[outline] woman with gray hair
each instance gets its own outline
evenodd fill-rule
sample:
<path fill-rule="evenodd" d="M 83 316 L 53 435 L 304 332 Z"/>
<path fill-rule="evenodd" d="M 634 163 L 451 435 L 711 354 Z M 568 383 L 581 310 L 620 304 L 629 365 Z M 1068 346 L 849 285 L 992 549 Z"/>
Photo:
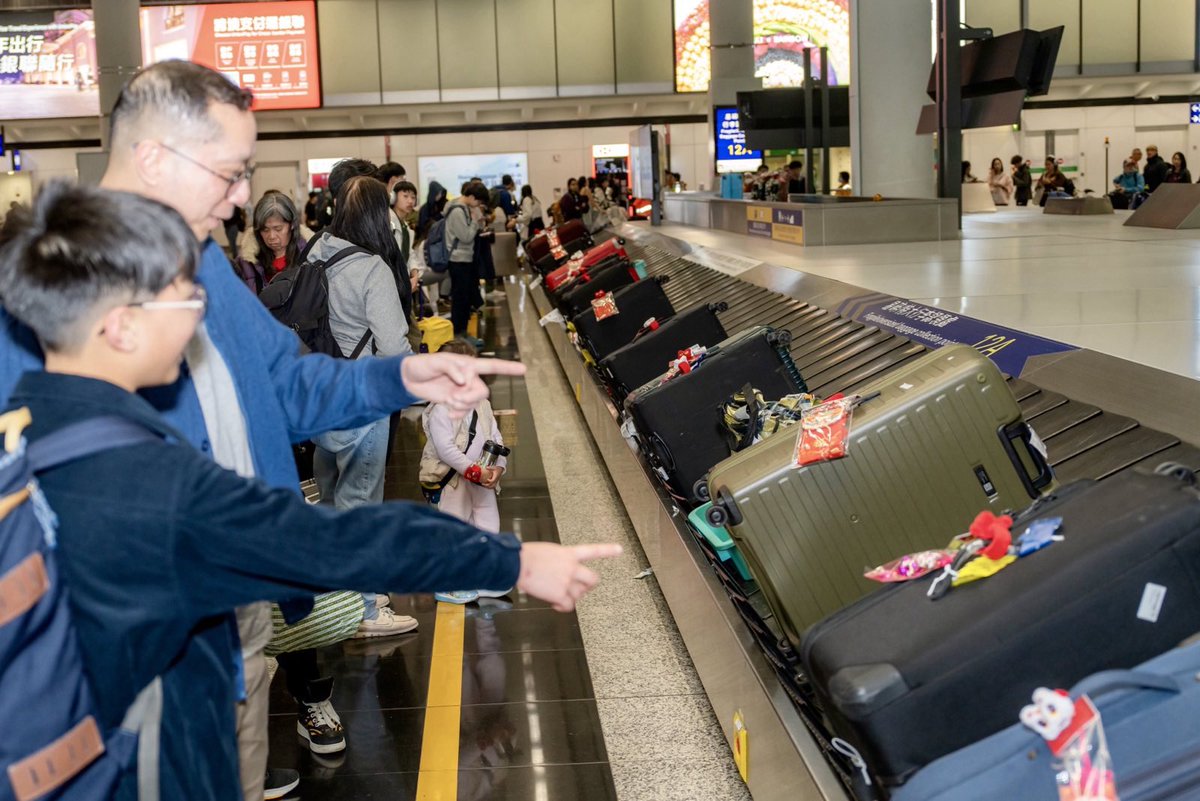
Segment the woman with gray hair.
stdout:
<path fill-rule="evenodd" d="M 280 190 L 268 190 L 253 209 L 252 226 L 253 240 L 247 239 L 240 249 L 238 263 L 241 276 L 249 289 L 257 294 L 276 274 L 300 262 L 300 254 L 311 233 L 304 228 L 298 210 L 290 198 Z"/>

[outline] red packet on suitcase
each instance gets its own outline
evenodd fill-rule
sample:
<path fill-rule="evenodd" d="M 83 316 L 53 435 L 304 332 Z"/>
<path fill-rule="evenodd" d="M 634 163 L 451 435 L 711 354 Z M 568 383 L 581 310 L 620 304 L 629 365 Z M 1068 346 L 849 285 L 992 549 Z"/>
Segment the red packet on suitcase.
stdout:
<path fill-rule="evenodd" d="M 554 229 L 548 229 L 546 232 L 548 242 L 555 261 L 560 261 L 567 257 L 567 252 L 560 242 L 557 233 Z"/>
<path fill-rule="evenodd" d="M 590 302 L 595 312 L 595 317 L 597 321 L 603 320 L 619 314 L 613 292 L 597 292 L 596 297 Z"/>
<path fill-rule="evenodd" d="M 794 459 L 795 466 L 804 466 L 818 462 L 840 458 L 846 456 L 852 410 L 858 398 L 852 397 L 827 401 L 804 412 L 799 423 Z"/>

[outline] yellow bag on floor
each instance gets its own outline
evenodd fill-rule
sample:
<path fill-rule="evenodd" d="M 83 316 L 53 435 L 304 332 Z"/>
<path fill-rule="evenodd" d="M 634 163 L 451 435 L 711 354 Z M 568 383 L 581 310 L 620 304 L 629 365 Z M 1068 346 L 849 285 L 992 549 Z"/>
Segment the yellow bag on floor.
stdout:
<path fill-rule="evenodd" d="M 434 353 L 444 344 L 454 338 L 453 326 L 450 320 L 436 316 L 421 319 L 417 324 L 422 334 L 421 344 L 423 352 Z"/>

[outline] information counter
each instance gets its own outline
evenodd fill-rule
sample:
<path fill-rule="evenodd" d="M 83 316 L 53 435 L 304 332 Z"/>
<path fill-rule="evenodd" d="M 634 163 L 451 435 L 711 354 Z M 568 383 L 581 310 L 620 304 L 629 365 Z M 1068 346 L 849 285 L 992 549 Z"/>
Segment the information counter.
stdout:
<path fill-rule="evenodd" d="M 763 237 L 804 246 L 954 240 L 959 238 L 958 201 L 953 199 L 881 199 L 816 195 L 791 195 L 788 203 L 726 199 L 709 193 L 691 192 L 666 192 L 664 203 L 664 215 L 667 220 L 697 227 Z"/>

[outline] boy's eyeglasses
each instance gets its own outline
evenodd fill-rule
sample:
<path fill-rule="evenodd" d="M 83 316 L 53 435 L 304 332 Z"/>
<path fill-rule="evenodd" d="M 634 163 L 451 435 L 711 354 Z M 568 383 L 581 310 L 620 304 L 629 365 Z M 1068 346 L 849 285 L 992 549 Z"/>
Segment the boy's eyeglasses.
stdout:
<path fill-rule="evenodd" d="M 171 301 L 162 301 L 152 300 L 129 303 L 125 306 L 153 310 L 183 309 L 199 311 L 203 315 L 207 306 L 207 294 L 204 288 L 197 284 L 194 288 L 190 299 Z"/>
<path fill-rule="evenodd" d="M 185 153 L 165 143 L 160 142 L 161 147 L 200 168 L 223 181 L 227 184 L 226 197 L 243 181 L 250 182 L 257 167 L 252 164 L 247 164 L 239 171 L 232 176 L 228 176 L 211 168 Z"/>

